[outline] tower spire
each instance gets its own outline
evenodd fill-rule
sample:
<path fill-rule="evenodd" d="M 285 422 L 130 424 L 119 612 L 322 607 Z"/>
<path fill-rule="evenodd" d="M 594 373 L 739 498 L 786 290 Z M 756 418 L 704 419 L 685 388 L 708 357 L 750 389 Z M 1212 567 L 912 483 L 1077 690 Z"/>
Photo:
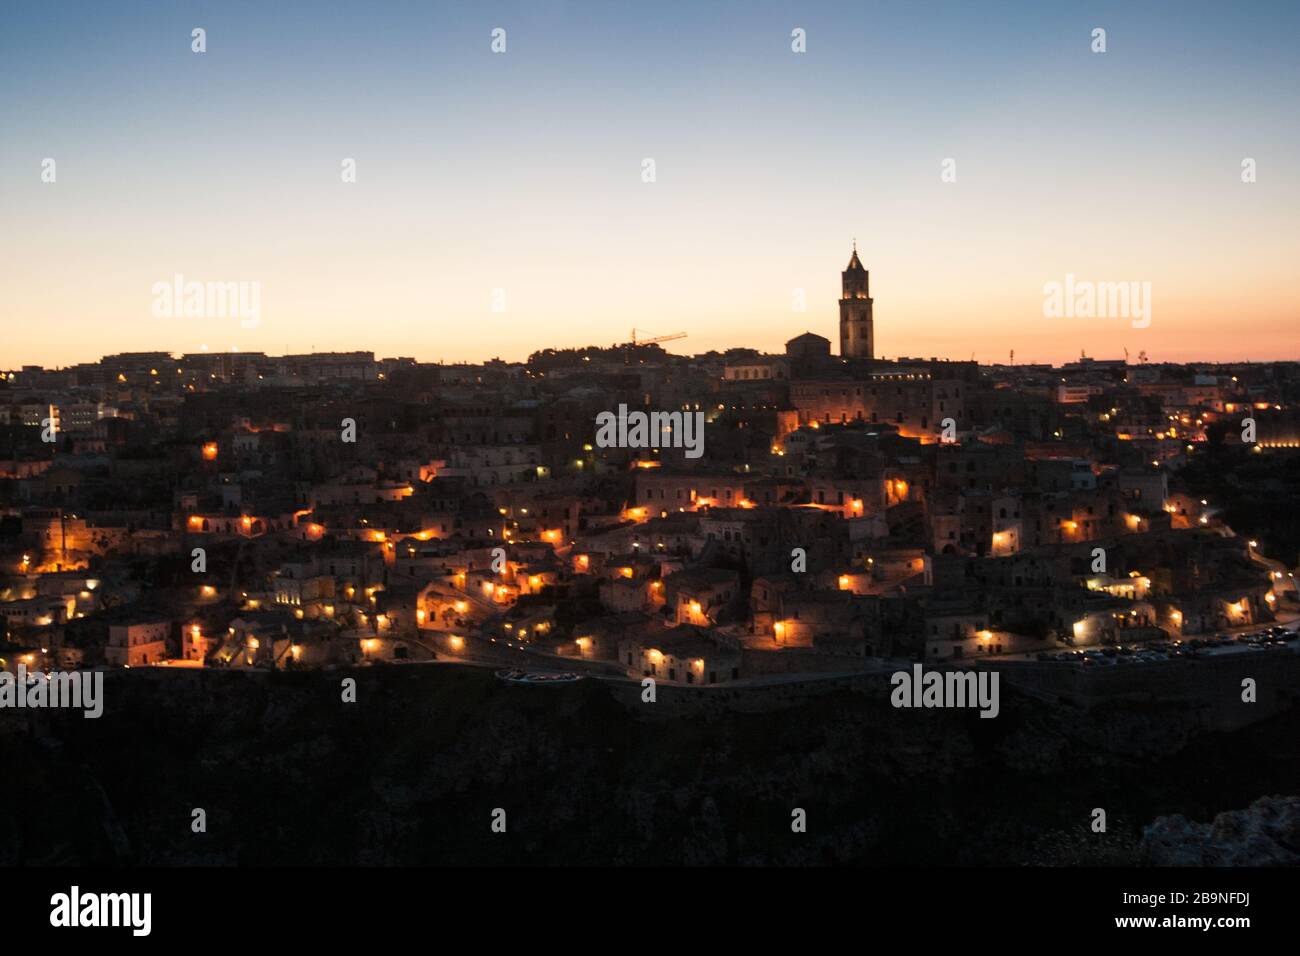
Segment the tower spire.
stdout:
<path fill-rule="evenodd" d="M 874 342 L 872 308 L 873 303 L 869 292 L 869 274 L 860 260 L 856 246 L 856 237 L 853 237 L 852 253 L 850 261 L 842 274 L 842 295 L 840 301 L 840 327 L 841 355 L 846 358 L 861 359 L 870 359 L 874 357 Z"/>
<path fill-rule="evenodd" d="M 856 237 L 854 237 L 852 245 L 852 255 L 846 270 L 850 272 L 859 271 L 865 271 L 865 270 L 859 258 L 856 246 Z"/>

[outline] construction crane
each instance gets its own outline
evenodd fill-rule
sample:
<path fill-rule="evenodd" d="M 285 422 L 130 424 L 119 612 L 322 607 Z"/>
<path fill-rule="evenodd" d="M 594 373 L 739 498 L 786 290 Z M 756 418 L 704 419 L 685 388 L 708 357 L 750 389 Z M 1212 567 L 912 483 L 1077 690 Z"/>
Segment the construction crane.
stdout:
<path fill-rule="evenodd" d="M 637 335 L 638 331 L 643 332 L 647 331 L 641 329 L 633 328 L 631 331 L 631 337 L 630 344 L 634 346 L 641 345 L 651 345 L 684 338 L 687 337 L 687 332 L 682 332 L 676 333 L 650 338 L 638 340 Z"/>

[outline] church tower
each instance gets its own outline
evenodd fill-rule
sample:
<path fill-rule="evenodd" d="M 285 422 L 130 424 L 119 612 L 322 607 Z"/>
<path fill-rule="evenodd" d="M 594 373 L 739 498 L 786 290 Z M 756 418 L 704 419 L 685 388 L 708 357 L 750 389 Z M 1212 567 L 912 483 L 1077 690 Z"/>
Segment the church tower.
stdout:
<path fill-rule="evenodd" d="M 849 264 L 842 274 L 842 297 L 839 302 L 840 312 L 840 348 L 842 357 L 852 359 L 874 359 L 874 342 L 872 309 L 873 301 L 869 294 L 869 276 L 858 256 L 855 242 Z"/>

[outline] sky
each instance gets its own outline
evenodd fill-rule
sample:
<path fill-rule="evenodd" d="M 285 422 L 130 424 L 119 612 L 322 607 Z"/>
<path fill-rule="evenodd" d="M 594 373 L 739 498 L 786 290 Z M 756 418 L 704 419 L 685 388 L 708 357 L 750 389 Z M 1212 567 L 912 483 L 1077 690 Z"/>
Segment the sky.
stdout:
<path fill-rule="evenodd" d="M 1300 359 L 1300 109 L 1300 4 L 1291 2 L 953 3 L 791 2 L 258 2 L 5 0 L 0 5 L 0 368 L 67 365 L 123 350 L 370 351 L 428 361 L 523 360 L 531 351 L 685 332 L 668 350 L 687 354 L 740 346 L 772 351 L 808 329 L 838 342 L 839 282 L 854 240 L 871 277 L 877 355 L 1054 362 L 1146 352 L 1151 361 Z M 1150 282 L 1150 324 L 1119 316 L 1045 316 L 1046 284 L 1074 282 Z M 220 308 L 194 316 L 159 304 L 158 283 L 246 283 L 259 294 L 256 328 Z M 191 51 L 193 28 L 206 30 L 206 53 Z M 1092 52 L 1094 28 L 1105 29 L 1106 53 Z M 492 52 L 493 29 L 505 29 L 505 53 Z M 791 50 L 794 29 L 806 31 L 806 53 Z M 1255 182 L 1241 181 L 1246 158 L 1255 160 Z"/>

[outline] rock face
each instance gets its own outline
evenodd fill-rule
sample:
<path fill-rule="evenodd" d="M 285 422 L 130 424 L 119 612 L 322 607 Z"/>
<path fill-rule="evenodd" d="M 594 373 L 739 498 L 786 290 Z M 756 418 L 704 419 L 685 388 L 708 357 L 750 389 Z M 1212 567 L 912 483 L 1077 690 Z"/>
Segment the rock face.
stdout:
<path fill-rule="evenodd" d="M 974 710 L 893 709 L 886 693 L 838 691 L 762 711 L 723 709 L 685 716 L 651 716 L 652 703 L 623 704 L 601 680 L 544 688 L 507 686 L 479 668 L 393 666 L 349 672 L 260 673 L 231 671 L 139 670 L 108 675 L 103 719 L 84 720 L 77 711 L 0 712 L 0 752 L 11 772 L 0 789 L 0 865 L 519 865 L 550 864 L 701 865 L 1126 865 L 1138 862 L 1143 823 L 1170 812 L 1201 820 L 1269 793 L 1300 793 L 1300 708 L 1235 732 L 1188 735 L 1186 710 L 1144 701 L 1080 711 L 1005 692 L 997 719 L 981 719 Z M 1183 839 L 1181 845 L 1238 844 L 1240 861 L 1266 864 L 1295 849 L 1295 824 L 1270 824 L 1271 839 L 1238 839 L 1226 821 L 1222 841 Z M 1108 832 L 1095 834 L 1089 825 L 1094 807 L 1108 811 Z M 340 679 L 357 678 L 355 703 L 341 702 Z M 206 811 L 207 832 L 191 831 L 193 809 Z M 506 812 L 506 833 L 490 828 L 496 809 Z M 806 814 L 806 830 L 791 827 L 796 809 Z"/>
<path fill-rule="evenodd" d="M 1140 851 L 1143 863 L 1161 866 L 1292 866 L 1300 864 L 1300 796 L 1268 796 L 1255 801 L 1246 809 L 1219 813 L 1211 823 L 1198 823 L 1177 815 L 1159 817 L 1144 830 Z"/>

